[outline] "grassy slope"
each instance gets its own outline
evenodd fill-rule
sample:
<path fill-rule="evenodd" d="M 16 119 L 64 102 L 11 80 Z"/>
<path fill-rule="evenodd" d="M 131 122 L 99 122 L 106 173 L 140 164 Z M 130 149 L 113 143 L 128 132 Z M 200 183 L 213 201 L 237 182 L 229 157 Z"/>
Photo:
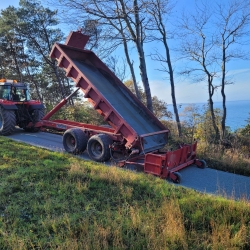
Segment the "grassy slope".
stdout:
<path fill-rule="evenodd" d="M 158 178 L 143 174 L 138 174 L 113 167 L 107 167 L 60 153 L 52 152 L 12 141 L 3 137 L 0 137 L 0 249 L 127 249 L 246 249 L 250 249 L 250 204 L 245 201 L 237 202 L 221 198 L 204 195 L 168 183 Z"/>
<path fill-rule="evenodd" d="M 223 150 L 220 145 L 216 145 L 204 143 L 199 142 L 198 145 L 197 152 L 200 158 L 205 160 L 210 168 L 221 170 L 250 177 L 250 160 L 247 156 L 246 158 L 243 153 L 238 150 L 230 148 L 231 149 L 225 149 Z"/>

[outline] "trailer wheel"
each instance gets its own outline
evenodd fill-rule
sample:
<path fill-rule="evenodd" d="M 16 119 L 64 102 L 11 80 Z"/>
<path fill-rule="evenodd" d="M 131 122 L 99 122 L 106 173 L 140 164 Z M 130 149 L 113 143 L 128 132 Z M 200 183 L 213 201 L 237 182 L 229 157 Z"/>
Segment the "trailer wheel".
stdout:
<path fill-rule="evenodd" d="M 178 172 L 176 172 L 172 173 L 176 176 L 176 180 L 172 180 L 173 182 L 174 183 L 179 184 L 181 181 L 181 174 Z"/>
<path fill-rule="evenodd" d="M 200 160 L 198 161 L 202 164 L 199 166 L 198 164 L 198 168 L 205 169 L 203 168 L 207 168 L 207 164 L 206 161 L 202 160 Z"/>
<path fill-rule="evenodd" d="M 87 135 L 80 129 L 78 128 L 73 128 L 71 129 L 66 130 L 63 136 L 63 145 L 65 150 L 70 153 L 77 154 L 81 153 L 86 150 L 88 139 Z"/>
<path fill-rule="evenodd" d="M 15 112 L 12 110 L 5 110 L 4 108 L 0 107 L 0 135 L 4 135 L 4 136 L 12 134 L 15 130 L 16 121 Z"/>
<path fill-rule="evenodd" d="M 112 140 L 108 135 L 104 134 L 99 134 L 91 137 L 88 142 L 87 149 L 89 156 L 92 160 L 99 162 L 104 162 L 109 160 L 111 156 L 110 154 L 110 150 L 109 145 L 111 145 L 113 141 Z"/>

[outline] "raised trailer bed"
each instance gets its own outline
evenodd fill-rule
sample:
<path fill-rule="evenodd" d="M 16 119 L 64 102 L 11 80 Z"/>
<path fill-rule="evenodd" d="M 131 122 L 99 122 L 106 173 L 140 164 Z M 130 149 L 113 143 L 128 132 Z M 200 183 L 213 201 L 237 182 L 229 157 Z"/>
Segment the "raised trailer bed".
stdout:
<path fill-rule="evenodd" d="M 88 37 L 78 32 L 71 32 L 66 42 L 66 45 L 56 43 L 53 47 L 50 56 L 58 61 L 58 65 L 66 71 L 66 75 L 72 79 L 76 83 L 76 87 L 78 87 L 83 91 L 84 95 L 92 105 L 104 118 L 115 130 L 115 133 L 120 133 L 126 141 L 125 147 L 129 149 L 135 148 L 146 153 L 162 148 L 167 142 L 168 129 L 164 127 L 156 117 L 139 101 L 100 59 L 91 51 L 83 49 L 87 41 Z"/>
<path fill-rule="evenodd" d="M 142 165 L 146 173 L 150 173 L 165 178 L 170 177 L 173 181 L 178 182 L 180 178 L 176 172 L 185 167 L 192 164 L 203 166 L 204 162 L 196 160 L 196 143 L 192 145 L 185 145 L 179 150 L 167 152 L 159 152 L 167 144 L 169 131 L 130 91 L 109 69 L 92 51 L 83 49 L 89 38 L 79 32 L 71 32 L 68 37 L 65 44 L 56 43 L 53 47 L 50 56 L 58 61 L 58 66 L 64 69 L 67 76 L 73 80 L 77 89 L 82 91 L 95 110 L 103 116 L 105 121 L 109 123 L 110 128 L 65 120 L 50 120 L 51 116 L 66 104 L 71 95 L 63 100 L 36 125 L 36 127 L 51 128 L 64 131 L 63 140 L 64 147 L 67 152 L 74 153 L 80 153 L 87 149 L 90 158 L 96 161 L 106 161 L 115 154 L 122 156 L 120 159 L 116 159 L 122 165 L 128 163 Z"/>

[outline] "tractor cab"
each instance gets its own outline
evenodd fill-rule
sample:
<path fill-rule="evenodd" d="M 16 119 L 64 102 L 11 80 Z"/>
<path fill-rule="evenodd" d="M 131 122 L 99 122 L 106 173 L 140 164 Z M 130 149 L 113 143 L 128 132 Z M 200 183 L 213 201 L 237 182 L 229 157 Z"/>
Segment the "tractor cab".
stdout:
<path fill-rule="evenodd" d="M 18 82 L 16 80 L 0 79 L 0 135 L 8 135 L 13 133 L 15 129 L 15 126 L 18 126 L 26 131 L 38 131 L 40 128 L 35 127 L 36 123 L 40 121 L 44 115 L 44 105 L 40 101 L 36 100 L 31 100 L 30 97 L 27 84 Z"/>
<path fill-rule="evenodd" d="M 5 100 L 16 102 L 22 102 L 29 101 L 30 99 L 30 97 L 27 85 L 23 83 L 18 83 L 16 80 L 0 79 L 0 99 Z"/>

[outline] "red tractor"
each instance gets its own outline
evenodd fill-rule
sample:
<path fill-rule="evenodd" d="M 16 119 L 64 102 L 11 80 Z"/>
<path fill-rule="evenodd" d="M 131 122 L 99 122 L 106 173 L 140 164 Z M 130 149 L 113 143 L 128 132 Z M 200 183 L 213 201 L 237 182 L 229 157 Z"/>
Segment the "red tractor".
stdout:
<path fill-rule="evenodd" d="M 39 101 L 34 100 L 30 100 L 30 97 L 27 84 L 18 82 L 16 80 L 0 79 L 0 135 L 9 135 L 13 133 L 15 129 L 15 126 L 18 126 L 26 131 L 32 131 L 36 132 L 40 129 L 34 127 L 35 123 L 41 120 L 44 115 L 44 105 Z"/>

